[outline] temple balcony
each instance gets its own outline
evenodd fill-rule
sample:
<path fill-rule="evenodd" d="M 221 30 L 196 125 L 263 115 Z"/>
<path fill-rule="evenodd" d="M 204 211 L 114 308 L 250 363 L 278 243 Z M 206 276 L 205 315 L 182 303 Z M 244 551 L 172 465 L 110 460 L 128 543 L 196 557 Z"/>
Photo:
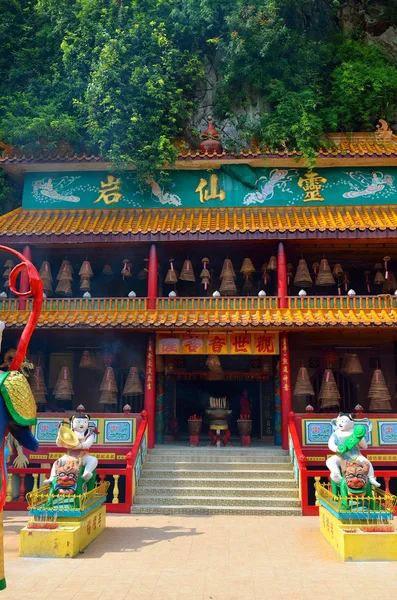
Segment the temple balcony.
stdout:
<path fill-rule="evenodd" d="M 42 328 L 89 328 L 96 327 L 112 329 L 132 328 L 137 329 L 164 329 L 175 328 L 199 329 L 217 327 L 250 328 L 269 328 L 284 329 L 288 328 L 339 327 L 395 326 L 397 322 L 397 297 L 388 295 L 377 296 L 322 296 L 288 297 L 283 299 L 276 297 L 195 297 L 157 298 L 155 309 L 148 310 L 148 298 L 77 298 L 45 299 L 38 326 Z M 0 319 L 4 320 L 8 328 L 20 328 L 26 323 L 32 306 L 31 300 L 20 303 L 17 299 L 5 299 L 0 301 Z"/>

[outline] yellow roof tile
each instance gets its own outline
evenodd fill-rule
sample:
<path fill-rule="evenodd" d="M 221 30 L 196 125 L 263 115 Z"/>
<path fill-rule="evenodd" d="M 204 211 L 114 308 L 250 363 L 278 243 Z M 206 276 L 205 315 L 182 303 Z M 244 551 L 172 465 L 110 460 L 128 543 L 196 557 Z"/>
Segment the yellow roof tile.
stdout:
<path fill-rule="evenodd" d="M 195 233 L 245 233 L 266 232 L 270 233 L 285 232 L 326 231 L 339 232 L 361 230 L 359 231 L 397 230 L 397 205 L 366 206 L 341 206 L 335 207 L 322 205 L 315 207 L 305 206 L 297 207 L 240 208 L 175 209 L 111 209 L 106 211 L 77 209 L 73 211 L 55 210 L 27 210 L 20 208 L 0 217 L 0 235 L 11 237 L 29 236 L 33 235 L 45 237 L 50 235 L 71 237 L 79 235 L 124 235 L 153 234 L 157 235 Z"/>

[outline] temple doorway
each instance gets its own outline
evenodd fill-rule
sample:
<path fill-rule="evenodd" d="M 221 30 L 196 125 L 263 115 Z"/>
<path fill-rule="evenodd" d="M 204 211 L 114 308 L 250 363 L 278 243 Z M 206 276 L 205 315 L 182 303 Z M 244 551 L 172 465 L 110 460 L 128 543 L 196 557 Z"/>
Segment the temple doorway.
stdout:
<path fill-rule="evenodd" d="M 230 412 L 228 419 L 229 429 L 233 438 L 239 436 L 237 421 L 247 410 L 252 421 L 252 439 L 274 444 L 274 368 L 272 358 L 258 359 L 251 357 L 241 357 L 226 356 L 222 357 L 222 378 L 218 380 L 212 378 L 206 365 L 206 356 L 200 357 L 174 357 L 172 361 L 168 360 L 165 384 L 165 427 L 166 439 L 171 440 L 179 439 L 185 441 L 188 437 L 188 420 L 194 417 L 202 418 L 202 437 L 203 443 L 208 434 L 210 418 L 207 412 L 213 399 L 221 400 L 218 404 L 225 405 Z"/>

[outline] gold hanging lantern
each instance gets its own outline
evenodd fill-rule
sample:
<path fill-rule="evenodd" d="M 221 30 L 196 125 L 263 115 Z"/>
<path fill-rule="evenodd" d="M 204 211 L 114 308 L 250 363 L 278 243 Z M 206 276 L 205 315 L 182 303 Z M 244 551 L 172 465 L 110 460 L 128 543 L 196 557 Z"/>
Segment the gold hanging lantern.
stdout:
<path fill-rule="evenodd" d="M 340 263 L 336 263 L 333 268 L 332 273 L 335 279 L 336 278 L 342 277 L 344 272 L 342 267 Z"/>
<path fill-rule="evenodd" d="M 232 277 L 236 277 L 235 271 L 231 260 L 227 258 L 226 258 L 223 263 L 222 270 L 221 269 L 220 279 L 222 279 L 225 275 L 226 274 L 231 273 Z"/>
<path fill-rule="evenodd" d="M 143 390 L 138 371 L 137 367 L 131 367 L 122 393 L 123 396 L 128 395 L 143 395 Z"/>
<path fill-rule="evenodd" d="M 169 284 L 176 284 L 178 280 L 176 271 L 175 271 L 173 263 L 174 259 L 170 259 L 170 267 L 165 278 L 164 283 Z"/>
<path fill-rule="evenodd" d="M 246 277 L 250 275 L 255 272 L 255 268 L 250 258 L 244 258 L 240 271 L 245 277 Z"/>
<path fill-rule="evenodd" d="M 54 390 L 55 399 L 62 401 L 70 401 L 74 393 L 72 383 L 72 381 L 68 367 L 65 366 L 61 368 Z"/>
<path fill-rule="evenodd" d="M 222 368 L 219 357 L 216 355 L 208 355 L 206 362 L 206 364 L 207 368 L 211 371 L 222 371 Z"/>
<path fill-rule="evenodd" d="M 311 276 L 305 259 L 301 258 L 298 263 L 297 269 L 293 283 L 296 287 L 303 288 L 307 288 L 312 287 L 313 284 Z"/>
<path fill-rule="evenodd" d="M 43 288 L 46 295 L 49 295 L 53 293 L 53 285 L 52 287 L 53 279 L 50 264 L 46 259 L 42 264 L 39 273 L 41 278 L 43 282 Z"/>
<path fill-rule="evenodd" d="M 374 411 L 391 411 L 391 402 L 390 404 L 391 397 L 381 369 L 377 368 L 374 372 L 368 394 L 368 398 L 370 399 L 370 403 L 369 410 Z"/>
<path fill-rule="evenodd" d="M 358 355 L 354 353 L 345 353 L 345 354 L 342 360 L 341 372 L 351 375 L 362 374 L 363 371 Z"/>
<path fill-rule="evenodd" d="M 81 278 L 80 285 L 80 290 L 85 292 L 90 290 L 90 280 L 87 278 Z"/>
<path fill-rule="evenodd" d="M 45 383 L 43 371 L 42 367 L 38 365 L 35 368 L 29 379 L 29 383 L 34 397 L 37 404 L 47 404 L 47 399 L 46 397 L 47 393 L 47 389 Z"/>
<path fill-rule="evenodd" d="M 84 260 L 79 271 L 79 275 L 81 278 L 85 278 L 89 279 L 93 277 L 93 272 L 89 260 Z"/>
<path fill-rule="evenodd" d="M 113 273 L 112 268 L 110 264 L 106 263 L 103 268 L 102 273 L 105 275 L 109 275 L 107 276 L 113 275 Z"/>
<path fill-rule="evenodd" d="M 99 404 L 109 404 L 107 405 L 117 404 L 117 394 L 118 390 L 116 382 L 113 368 L 107 365 L 105 372 L 101 385 L 99 389 L 101 393 L 99 401 Z"/>
<path fill-rule="evenodd" d="M 94 356 L 90 353 L 88 349 L 87 349 L 83 351 L 79 365 L 79 368 L 84 368 L 92 370 L 96 370 L 97 368 L 96 360 Z"/>
<path fill-rule="evenodd" d="M 127 259 L 125 258 L 123 261 L 123 267 L 121 271 L 121 276 L 122 274 L 124 280 L 127 276 L 127 278 L 132 277 L 131 268 L 131 262 Z"/>
<path fill-rule="evenodd" d="M 237 293 L 237 289 L 233 275 L 232 276 L 231 272 L 225 274 L 222 278 L 221 284 L 219 289 L 220 293 L 226 296 L 235 296 Z"/>
<path fill-rule="evenodd" d="M 270 257 L 267 268 L 268 271 L 276 271 L 278 266 L 277 263 L 277 257 L 273 255 L 273 256 Z"/>
<path fill-rule="evenodd" d="M 318 398 L 320 401 L 320 405 L 322 409 L 326 408 L 337 407 L 339 408 L 340 404 L 340 395 L 333 373 L 330 368 L 325 369 L 319 394 Z"/>
<path fill-rule="evenodd" d="M 314 392 L 313 387 L 311 383 L 307 369 L 303 366 L 301 366 L 298 373 L 293 393 L 293 395 L 298 397 L 303 396 L 308 396 L 306 395 L 315 396 Z"/>
<path fill-rule="evenodd" d="M 67 280 L 63 281 L 59 281 L 55 291 L 56 295 L 57 294 L 65 296 L 71 296 L 72 294 L 72 289 L 71 282 Z"/>
<path fill-rule="evenodd" d="M 194 273 L 193 266 L 191 261 L 187 259 L 184 262 L 179 279 L 183 281 L 194 282 L 196 281 Z"/>
<path fill-rule="evenodd" d="M 148 266 L 149 260 L 150 259 L 146 258 L 144 260 L 144 266 L 138 274 L 138 279 L 141 280 L 146 280 L 148 277 Z"/>
<path fill-rule="evenodd" d="M 323 258 L 321 261 L 319 268 L 318 273 L 315 284 L 319 287 L 326 287 L 336 285 L 327 259 Z"/>

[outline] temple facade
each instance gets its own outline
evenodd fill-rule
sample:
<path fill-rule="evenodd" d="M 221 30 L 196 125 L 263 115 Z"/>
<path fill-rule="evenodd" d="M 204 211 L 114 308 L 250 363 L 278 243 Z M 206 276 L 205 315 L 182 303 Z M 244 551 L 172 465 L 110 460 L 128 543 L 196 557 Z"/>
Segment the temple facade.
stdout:
<path fill-rule="evenodd" d="M 33 261 L 43 278 L 46 297 L 28 359 L 37 369 L 31 383 L 42 414 L 70 411 L 82 403 L 90 413 L 118 414 L 127 403 L 133 413 L 148 412 L 148 448 L 167 440 L 188 439 L 190 421 L 203 420 L 201 435 L 207 436 L 206 412 L 210 404 L 228 407 L 230 439 L 239 434 L 238 421 L 251 421 L 251 438 L 263 443 L 288 446 L 288 419 L 291 411 L 320 416 L 356 410 L 392 417 L 396 412 L 397 230 L 397 138 L 382 121 L 375 134 L 330 135 L 328 148 L 319 151 L 315 166 L 309 169 L 300 157 L 286 151 L 230 154 L 222 150 L 184 150 L 165 179 L 150 180 L 143 190 L 132 168 L 116 174 L 102 157 L 82 155 L 48 155 L 29 157 L 7 148 L 0 160 L 5 173 L 23 183 L 22 207 L 0 217 L 0 240 Z M 3 351 L 14 348 L 30 310 L 30 300 L 13 298 L 7 286 L 10 265 L 5 264 L 0 316 L 6 323 Z M 391 439 L 397 442 L 397 428 L 392 423 Z M 20 291 L 26 291 L 27 281 L 21 276 Z M 305 433 L 315 436 L 315 427 Z"/>

